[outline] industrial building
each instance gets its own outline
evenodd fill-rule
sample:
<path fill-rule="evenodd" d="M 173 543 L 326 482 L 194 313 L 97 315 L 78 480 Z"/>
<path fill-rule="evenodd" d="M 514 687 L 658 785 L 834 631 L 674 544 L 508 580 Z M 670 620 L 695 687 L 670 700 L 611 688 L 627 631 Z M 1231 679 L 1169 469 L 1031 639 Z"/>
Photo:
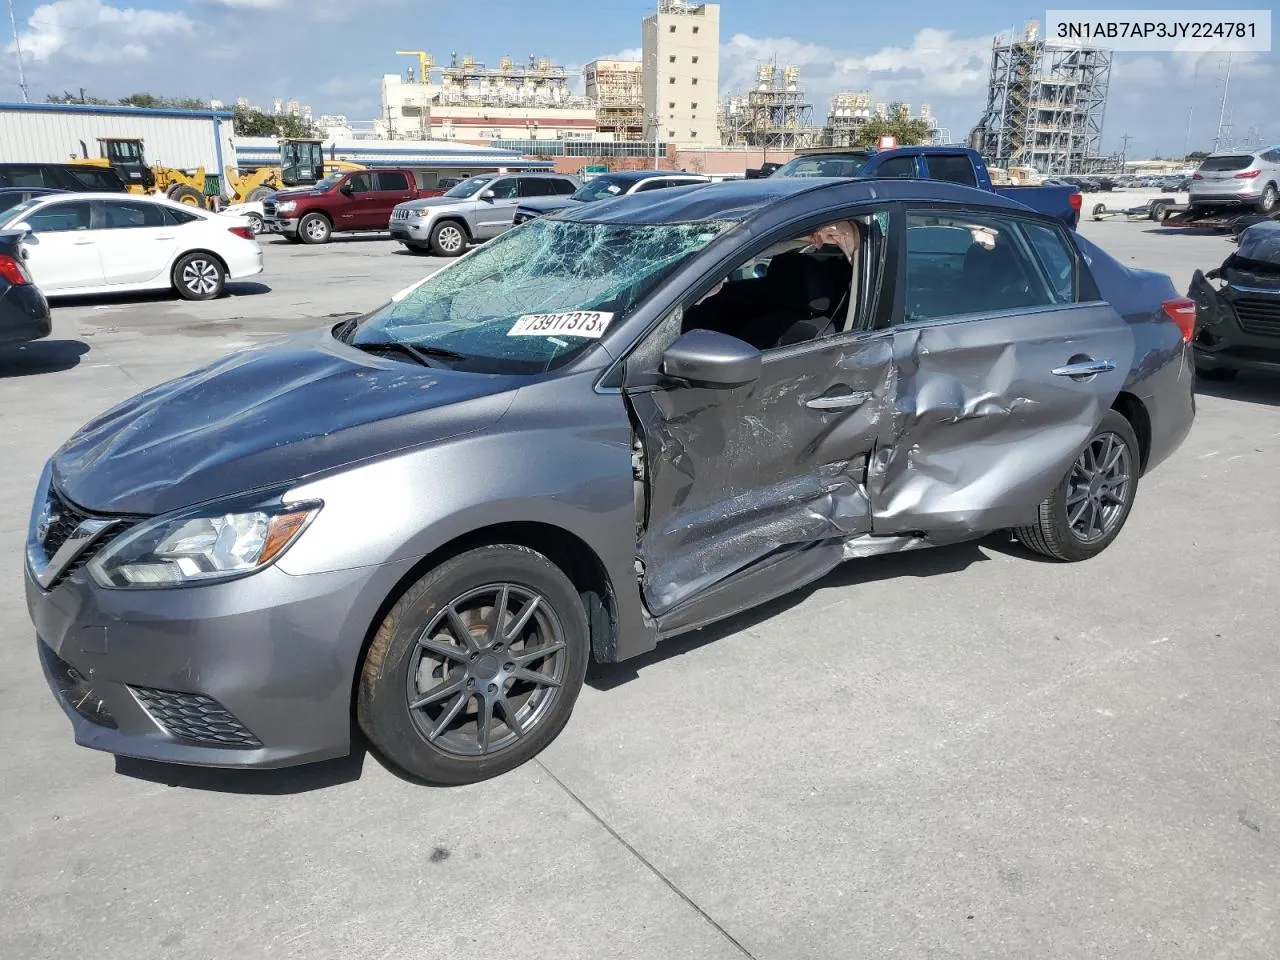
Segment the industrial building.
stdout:
<path fill-rule="evenodd" d="M 1001 36 L 994 39 L 987 105 L 981 120 L 970 136 L 970 144 L 982 153 L 988 164 L 1001 168 L 1029 167 L 1046 176 L 1098 172 L 1108 161 L 1099 153 L 1111 67 L 1111 51 L 1093 46 L 1067 46 L 1045 41 L 1040 35 L 1039 24 L 1031 20 L 1021 36 Z"/>
<path fill-rule="evenodd" d="M 379 136 L 389 139 L 434 139 L 484 143 L 500 139 L 556 140 L 594 137 L 596 129 L 596 109 L 586 98 L 574 96 L 568 85 L 566 71 L 543 58 L 530 57 L 527 65 L 505 58 L 492 68 L 468 56 L 452 55 L 448 66 L 438 66 L 431 54 L 421 51 L 396 51 L 419 60 L 417 74 L 411 66 L 404 75 L 386 74 L 382 81 L 382 115 L 377 123 Z"/>
<path fill-rule="evenodd" d="M 598 59 L 587 64 L 583 70 L 586 99 L 594 104 L 596 113 L 596 132 L 618 141 L 643 141 L 645 134 L 645 122 L 643 61 Z"/>
<path fill-rule="evenodd" d="M 409 140 L 394 141 L 351 138 L 327 138 L 322 145 L 325 160 L 348 161 L 370 167 L 407 167 L 423 171 L 434 171 L 443 176 L 464 176 L 482 172 L 551 169 L 554 165 L 552 161 L 526 158 L 513 151 L 456 142 Z M 274 137 L 236 137 L 234 160 L 241 171 L 276 165 L 280 162 L 278 140 Z M 434 178 L 423 182 L 434 183 Z"/>
<path fill-rule="evenodd" d="M 667 141 L 681 147 L 712 147 L 722 144 L 719 129 L 719 28 L 720 8 L 718 4 L 694 5 L 683 0 L 658 0 L 657 12 L 643 20 L 643 78 L 646 139 Z"/>
<path fill-rule="evenodd" d="M 747 146 L 778 151 L 791 151 L 813 145 L 819 138 L 823 129 L 812 122 L 812 107 L 799 83 L 799 67 L 787 66 L 780 69 L 773 63 L 765 63 L 758 68 L 756 85 L 744 94 L 728 98 L 720 107 L 719 122 L 721 141 L 725 146 Z"/>
<path fill-rule="evenodd" d="M 232 112 L 219 110 L 155 109 L 125 106 L 0 102 L 0 162 L 57 162 L 85 156 L 99 157 L 98 138 L 141 138 L 148 163 L 187 170 L 204 167 L 209 174 L 221 174 L 225 164 L 234 163 Z"/>

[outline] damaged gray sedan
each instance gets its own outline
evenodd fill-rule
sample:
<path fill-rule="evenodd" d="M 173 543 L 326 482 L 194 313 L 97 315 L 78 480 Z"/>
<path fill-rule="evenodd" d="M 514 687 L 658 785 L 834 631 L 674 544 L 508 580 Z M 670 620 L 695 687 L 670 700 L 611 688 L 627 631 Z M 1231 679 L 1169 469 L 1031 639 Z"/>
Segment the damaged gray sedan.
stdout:
<path fill-rule="evenodd" d="M 38 484 L 27 541 L 26 594 L 46 675 L 81 744 L 119 754 L 218 767 L 273 767 L 340 756 L 350 749 L 354 721 L 392 763 L 432 783 L 465 783 L 500 774 L 537 755 L 566 725 L 590 660 L 615 661 L 809 583 L 845 560 L 1012 531 L 1030 549 L 1065 562 L 1094 557 L 1121 533 L 1143 475 L 1180 445 L 1193 420 L 1192 307 L 1162 275 L 1129 269 L 1050 218 L 991 194 L 939 182 L 770 179 L 634 195 L 533 221 L 472 252 L 363 317 L 251 349 L 149 390 L 88 423 L 54 454 Z"/>

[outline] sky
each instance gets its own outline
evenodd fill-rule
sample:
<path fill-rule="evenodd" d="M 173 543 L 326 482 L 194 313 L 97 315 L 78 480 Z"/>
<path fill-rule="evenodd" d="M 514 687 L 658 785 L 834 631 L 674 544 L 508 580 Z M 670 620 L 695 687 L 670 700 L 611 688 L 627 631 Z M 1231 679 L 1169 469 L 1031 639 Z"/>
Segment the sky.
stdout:
<path fill-rule="evenodd" d="M 486 0 L 473 4 L 419 0 L 13 0 L 32 100 L 71 89 L 110 99 L 136 92 L 270 104 L 275 97 L 308 103 L 315 111 L 369 120 L 378 115 L 380 77 L 402 71 L 415 61 L 394 55 L 396 49 L 425 49 L 444 63 L 453 51 L 495 65 L 503 55 L 523 61 L 531 52 L 576 71 L 594 57 L 639 53 L 642 18 L 654 9 L 651 1 Z M 876 101 L 927 104 L 954 140 L 963 140 L 985 106 L 992 36 L 1045 17 L 1045 7 L 1014 3 L 981 4 L 931 0 L 905 5 L 814 0 L 798 6 L 773 0 L 726 0 L 721 5 L 721 97 L 745 88 L 765 60 L 798 65 L 818 123 L 824 121 L 830 95 L 840 90 L 870 90 Z M 1101 152 L 1125 152 L 1129 159 L 1211 148 L 1218 126 L 1227 58 L 1222 54 L 1115 53 Z M 1229 140 L 1280 142 L 1280 110 L 1276 110 L 1280 71 L 1276 53 L 1233 54 L 1226 112 Z M 0 100 L 20 100 L 16 60 L 7 21 L 0 21 Z M 1244 7 L 1205 1 L 1162 4 L 1162 9 Z"/>

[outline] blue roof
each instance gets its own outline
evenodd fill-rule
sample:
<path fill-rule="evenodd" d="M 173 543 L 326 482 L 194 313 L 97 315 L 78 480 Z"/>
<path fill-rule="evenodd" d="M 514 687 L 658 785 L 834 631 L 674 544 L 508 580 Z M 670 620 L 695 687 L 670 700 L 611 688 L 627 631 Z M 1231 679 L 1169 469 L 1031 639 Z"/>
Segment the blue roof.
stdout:
<path fill-rule="evenodd" d="M 233 111 L 221 110 L 193 110 L 173 108 L 147 108 L 130 106 L 63 103 L 40 103 L 6 102 L 0 101 L 0 111 L 22 112 L 70 113 L 158 117 L 163 118 L 208 119 L 232 119 L 234 115 Z"/>

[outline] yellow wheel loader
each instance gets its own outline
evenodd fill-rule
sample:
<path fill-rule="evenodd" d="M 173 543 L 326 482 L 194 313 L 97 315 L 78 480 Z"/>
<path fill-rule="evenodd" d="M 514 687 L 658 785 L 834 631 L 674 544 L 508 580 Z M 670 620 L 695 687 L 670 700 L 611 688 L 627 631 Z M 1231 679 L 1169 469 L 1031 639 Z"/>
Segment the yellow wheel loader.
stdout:
<path fill-rule="evenodd" d="M 85 157 L 72 160 L 75 164 L 112 168 L 125 183 L 131 193 L 150 194 L 159 191 L 176 202 L 205 208 L 205 169 L 199 166 L 191 175 L 175 168 L 147 165 L 142 140 L 137 138 L 114 138 L 98 137 L 99 157 L 91 158 L 82 140 L 81 147 Z"/>
<path fill-rule="evenodd" d="M 231 204 L 259 201 L 282 188 L 313 185 L 323 179 L 326 174 L 350 170 L 365 169 L 364 165 L 342 160 L 325 160 L 323 154 L 323 141 L 316 139 L 281 138 L 279 142 L 280 162 L 279 166 L 263 166 L 241 174 L 229 166 L 226 170 L 227 193 Z"/>

